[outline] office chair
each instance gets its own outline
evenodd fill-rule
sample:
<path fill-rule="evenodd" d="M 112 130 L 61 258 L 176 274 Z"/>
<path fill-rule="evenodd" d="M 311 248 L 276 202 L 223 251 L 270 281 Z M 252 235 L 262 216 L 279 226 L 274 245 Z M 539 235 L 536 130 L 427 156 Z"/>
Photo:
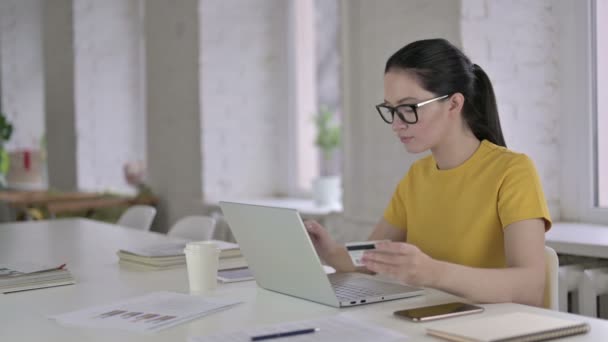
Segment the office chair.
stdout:
<path fill-rule="evenodd" d="M 128 208 L 120 217 L 117 222 L 117 225 L 146 231 L 150 230 L 151 225 L 156 215 L 157 210 L 154 207 L 146 205 L 136 205 Z"/>
<path fill-rule="evenodd" d="M 207 216 L 188 216 L 181 219 L 172 226 L 167 235 L 195 241 L 211 240 L 215 229 L 215 219 Z"/>
<path fill-rule="evenodd" d="M 558 286 L 559 260 L 556 252 L 551 247 L 545 246 L 546 274 L 546 281 L 544 299 L 544 307 L 548 309 L 558 311 L 559 309 Z"/>

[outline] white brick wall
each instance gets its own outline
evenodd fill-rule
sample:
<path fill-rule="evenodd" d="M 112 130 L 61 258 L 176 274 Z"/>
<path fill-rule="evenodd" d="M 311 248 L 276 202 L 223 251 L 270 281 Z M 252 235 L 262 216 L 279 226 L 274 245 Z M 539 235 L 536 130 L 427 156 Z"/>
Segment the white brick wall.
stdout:
<path fill-rule="evenodd" d="M 0 5 L 0 52 L 1 58 L 0 73 L 2 88 L 2 108 L 12 122 L 14 127 L 13 135 L 7 146 L 8 149 L 37 149 L 40 145 L 40 140 L 44 132 L 44 118 L 43 99 L 44 93 L 42 65 L 42 7 L 41 0 L 1 0 Z"/>
<path fill-rule="evenodd" d="M 352 24 L 348 31 L 345 59 L 351 63 L 345 79 L 347 102 L 343 111 L 346 121 L 345 182 L 346 218 L 338 219 L 341 232 L 361 234 L 379 217 L 396 183 L 417 156 L 408 156 L 373 110 L 373 105 L 382 98 L 382 69 L 389 54 L 413 39 L 446 36 L 459 45 L 460 38 L 466 53 L 486 70 L 494 82 L 504 131 L 509 147 L 529 154 L 536 163 L 555 219 L 559 196 L 558 93 L 557 47 L 559 36 L 559 19 L 550 1 L 512 1 L 464 0 L 457 2 L 431 1 L 395 1 L 372 2 L 351 0 L 344 10 Z M 278 145 L 286 142 L 280 132 L 286 127 L 287 89 L 287 2 L 279 0 L 233 1 L 200 0 L 202 87 L 202 177 L 205 196 L 212 199 L 244 195 L 265 195 L 282 190 L 279 184 L 284 160 Z M 138 68 L 141 33 L 137 21 L 137 0 L 100 2 L 92 0 L 75 0 L 76 99 L 80 184 L 88 188 L 124 186 L 121 170 L 122 162 L 145 154 L 143 106 L 138 101 L 142 76 Z M 3 101 L 17 128 L 12 144 L 16 147 L 37 145 L 43 130 L 42 85 L 40 35 L 40 0 L 3 0 L 0 5 Z"/>
<path fill-rule="evenodd" d="M 342 240 L 352 240 L 366 238 L 375 223 L 381 216 L 398 182 L 407 171 L 412 162 L 422 156 L 408 154 L 392 132 L 390 127 L 379 118 L 374 106 L 383 100 L 383 76 L 385 62 L 390 55 L 409 42 L 422 38 L 444 37 L 460 46 L 460 3 L 450 1 L 353 1 L 344 2 L 343 14 L 346 18 L 347 26 L 343 30 L 346 45 L 343 55 L 345 68 L 344 89 L 345 97 L 344 110 L 344 197 L 345 217 L 329 221 L 332 232 Z"/>
<path fill-rule="evenodd" d="M 202 88 L 201 92 L 202 106 L 203 186 L 205 199 L 214 200 L 236 196 L 267 196 L 281 190 L 283 170 L 281 153 L 282 131 L 286 129 L 287 103 L 287 0 L 243 0 L 219 1 L 203 0 L 201 4 Z"/>
<path fill-rule="evenodd" d="M 560 138 L 559 119 L 560 115 L 558 62 L 559 54 L 559 22 L 553 2 L 549 0 L 530 1 L 518 0 L 503 1 L 489 0 L 462 0 L 462 38 L 465 53 L 485 70 L 493 82 L 505 139 L 509 148 L 528 154 L 536 164 L 554 220 L 558 218 L 560 162 L 559 146 Z"/>
<path fill-rule="evenodd" d="M 462 8 L 446 9 L 446 2 L 397 3 L 376 2 L 373 9 L 365 9 L 366 2 L 348 2 L 353 26 L 347 32 L 350 36 L 347 60 L 350 66 L 345 82 L 351 86 L 345 109 L 350 118 L 346 128 L 347 140 L 345 167 L 345 217 L 333 217 L 327 222 L 333 234 L 341 241 L 365 239 L 380 216 L 398 180 L 418 156 L 406 155 L 371 111 L 373 98 L 380 99 L 382 92 L 381 75 L 386 57 L 397 48 L 415 39 L 442 36 L 446 37 L 458 45 L 461 37 L 464 51 L 489 74 L 494 84 L 504 133 L 509 147 L 528 154 L 536 163 L 554 219 L 558 219 L 559 181 L 559 106 L 557 96 L 559 89 L 557 64 L 559 31 L 558 26 L 559 20 L 549 0 L 532 2 L 514 1 L 462 0 Z M 398 22 L 408 22 L 407 28 L 398 28 Z M 359 13 L 364 13 L 365 21 L 357 22 Z M 414 12 L 416 16 L 407 21 L 402 19 Z M 390 24 L 382 25 L 370 24 L 379 21 Z M 423 20 L 427 23 L 416 25 L 417 20 Z M 373 16 L 382 12 L 382 19 Z M 441 26 L 427 26 L 431 22 Z M 402 20 L 390 19 L 395 15 Z M 441 11 L 449 12 L 440 16 Z M 379 40 L 373 37 L 384 37 Z"/>
<path fill-rule="evenodd" d="M 107 1 L 85 0 L 74 0 L 74 48 L 76 123 L 77 143 L 78 181 L 79 188 L 90 190 L 105 190 L 112 189 L 122 191 L 132 190 L 125 182 L 122 169 L 124 163 L 130 160 L 145 160 L 145 114 L 143 108 L 143 60 L 142 55 L 143 31 L 139 0 L 111 0 Z"/>

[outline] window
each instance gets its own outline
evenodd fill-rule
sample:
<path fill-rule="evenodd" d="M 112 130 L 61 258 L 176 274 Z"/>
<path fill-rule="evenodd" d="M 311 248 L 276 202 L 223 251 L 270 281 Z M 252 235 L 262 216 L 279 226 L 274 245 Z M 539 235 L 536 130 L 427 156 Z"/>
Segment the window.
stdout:
<path fill-rule="evenodd" d="M 595 179 L 598 185 L 596 188 L 595 203 L 598 207 L 608 208 L 608 23 L 604 20 L 599 20 L 608 18 L 608 0 L 596 0 L 592 11 L 593 47 L 594 51 L 592 57 L 594 61 L 595 77 L 594 81 L 595 125 L 596 148 L 595 152 L 596 164 L 596 175 Z"/>
<path fill-rule="evenodd" d="M 339 11 L 339 1 L 315 0 L 291 0 L 290 5 L 290 29 L 289 62 L 290 106 L 288 128 L 288 137 L 289 145 L 287 149 L 288 191 L 289 196 L 307 196 L 311 193 L 312 183 L 322 170 L 329 170 L 333 173 L 340 173 L 340 151 L 334 154 L 330 161 L 324 161 L 315 145 L 316 131 L 313 115 L 324 107 L 335 114 L 339 114 L 341 97 L 339 39 L 340 16 Z"/>
<path fill-rule="evenodd" d="M 560 145 L 562 152 L 560 215 L 562 220 L 604 224 L 608 224 L 608 138 L 608 65 L 608 26 L 601 19 L 608 17 L 608 0 L 589 0 L 577 2 L 561 1 L 562 37 L 562 47 L 560 59 L 561 69 L 561 112 L 562 131 Z"/>

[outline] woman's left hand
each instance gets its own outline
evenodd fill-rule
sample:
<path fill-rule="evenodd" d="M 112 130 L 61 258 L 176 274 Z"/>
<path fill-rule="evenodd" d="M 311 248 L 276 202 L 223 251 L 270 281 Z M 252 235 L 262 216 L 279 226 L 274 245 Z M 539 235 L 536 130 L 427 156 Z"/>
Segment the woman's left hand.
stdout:
<path fill-rule="evenodd" d="M 417 247 L 408 243 L 394 242 L 377 242 L 376 249 L 365 252 L 362 261 L 366 268 L 375 273 L 385 275 L 395 280 L 414 286 L 427 286 L 432 287 L 437 281 L 437 273 L 438 262 L 424 253 Z"/>

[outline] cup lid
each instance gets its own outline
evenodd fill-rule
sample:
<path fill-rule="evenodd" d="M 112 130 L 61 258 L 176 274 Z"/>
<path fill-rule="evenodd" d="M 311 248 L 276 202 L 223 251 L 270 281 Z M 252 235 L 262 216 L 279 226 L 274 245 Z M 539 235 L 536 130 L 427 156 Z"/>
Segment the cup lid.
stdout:
<path fill-rule="evenodd" d="M 217 244 L 211 241 L 192 241 L 187 243 L 185 249 L 198 250 L 207 249 L 211 249 L 211 248 L 219 250 Z"/>

